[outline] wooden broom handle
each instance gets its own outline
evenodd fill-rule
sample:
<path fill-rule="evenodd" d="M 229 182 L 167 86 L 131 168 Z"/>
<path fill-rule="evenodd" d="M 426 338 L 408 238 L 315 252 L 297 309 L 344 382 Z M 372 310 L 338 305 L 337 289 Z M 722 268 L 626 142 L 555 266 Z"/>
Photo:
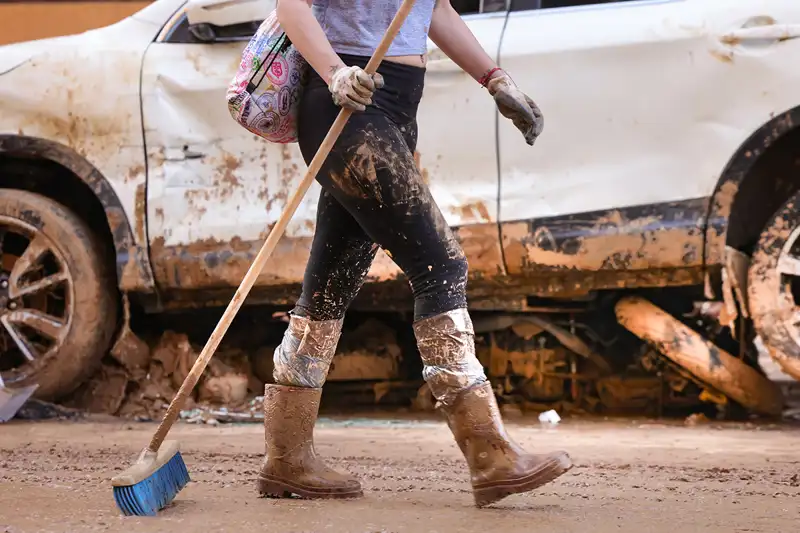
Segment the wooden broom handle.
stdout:
<path fill-rule="evenodd" d="M 289 223 L 345 126 L 353 111 L 342 108 L 310 164 L 306 173 L 282 214 L 255 258 L 232 299 L 186 378 L 168 408 L 148 447 L 150 451 L 157 452 L 178 416 L 185 401 L 197 383 L 251 289 L 277 245 Z M 413 6 L 416 0 L 404 0 L 365 69 L 370 75 L 375 73 Z"/>

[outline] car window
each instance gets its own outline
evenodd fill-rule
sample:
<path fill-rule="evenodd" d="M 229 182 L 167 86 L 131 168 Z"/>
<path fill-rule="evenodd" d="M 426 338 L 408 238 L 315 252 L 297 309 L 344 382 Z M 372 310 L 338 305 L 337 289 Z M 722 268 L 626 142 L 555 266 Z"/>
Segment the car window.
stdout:
<path fill-rule="evenodd" d="M 511 0 L 511 11 L 521 11 L 537 9 L 546 9 L 572 7 L 630 2 L 628 1 L 640 1 L 638 0 Z"/>
<path fill-rule="evenodd" d="M 206 44 L 212 42 L 249 41 L 256 32 L 262 21 L 255 21 L 221 27 L 203 24 L 190 29 L 187 17 L 184 13 L 164 39 L 165 42 L 172 43 L 187 43 Z"/>

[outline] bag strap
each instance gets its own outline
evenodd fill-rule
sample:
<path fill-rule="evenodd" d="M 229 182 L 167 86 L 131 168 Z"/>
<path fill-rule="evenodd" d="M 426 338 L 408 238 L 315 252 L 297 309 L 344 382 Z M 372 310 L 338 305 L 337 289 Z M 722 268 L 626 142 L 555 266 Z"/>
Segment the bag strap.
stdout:
<path fill-rule="evenodd" d="M 252 75 L 245 90 L 250 94 L 262 83 L 268 71 L 271 67 L 279 54 L 283 54 L 292 44 L 289 38 L 285 32 L 283 32 L 274 43 L 267 56 L 270 60 L 267 64 L 266 60 Z M 252 82 L 263 68 L 263 72 L 257 83 Z"/>

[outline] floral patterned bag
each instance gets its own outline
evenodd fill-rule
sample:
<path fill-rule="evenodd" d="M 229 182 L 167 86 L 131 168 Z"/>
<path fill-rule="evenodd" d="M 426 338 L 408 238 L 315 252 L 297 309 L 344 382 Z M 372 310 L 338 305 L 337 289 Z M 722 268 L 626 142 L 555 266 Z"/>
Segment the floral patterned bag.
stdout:
<path fill-rule="evenodd" d="M 274 10 L 263 22 L 244 50 L 239 68 L 227 91 L 226 98 L 231 116 L 243 127 L 270 142 L 279 143 L 292 143 L 297 141 L 297 113 L 308 66 L 301 54 L 294 48 L 278 21 Z"/>

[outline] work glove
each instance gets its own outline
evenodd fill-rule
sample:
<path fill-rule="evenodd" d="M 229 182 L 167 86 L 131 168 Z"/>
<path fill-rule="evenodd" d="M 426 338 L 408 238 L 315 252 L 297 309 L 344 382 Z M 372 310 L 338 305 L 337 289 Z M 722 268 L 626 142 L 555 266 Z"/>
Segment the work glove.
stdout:
<path fill-rule="evenodd" d="M 372 102 L 373 93 L 384 86 L 383 77 L 378 73 L 371 75 L 358 66 L 340 67 L 332 76 L 328 86 L 335 104 L 353 111 L 364 111 Z"/>
<path fill-rule="evenodd" d="M 486 86 L 489 92 L 493 97 L 501 114 L 512 121 L 514 125 L 523 135 L 528 145 L 532 146 L 543 130 L 543 116 L 540 110 L 533 100 L 521 91 L 506 73 L 501 74 L 489 80 Z"/>

